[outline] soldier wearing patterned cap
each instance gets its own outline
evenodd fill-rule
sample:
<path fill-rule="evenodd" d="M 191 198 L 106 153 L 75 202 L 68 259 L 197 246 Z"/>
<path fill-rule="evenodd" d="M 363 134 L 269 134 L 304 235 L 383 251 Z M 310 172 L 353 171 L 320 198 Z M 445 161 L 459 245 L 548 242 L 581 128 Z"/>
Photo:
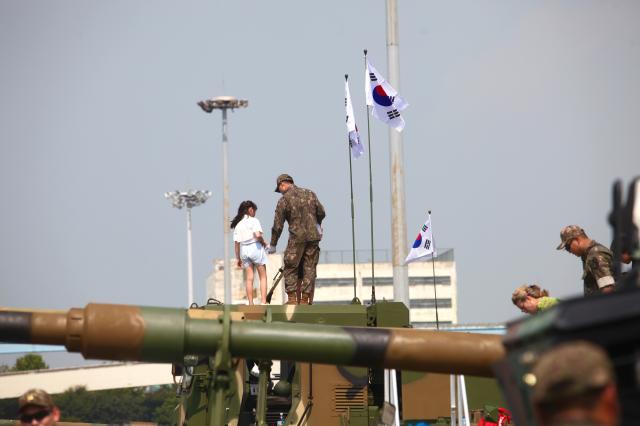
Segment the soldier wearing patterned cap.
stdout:
<path fill-rule="evenodd" d="M 600 293 L 608 293 L 614 291 L 615 287 L 615 282 L 613 276 L 613 256 L 611 251 L 603 245 L 589 238 L 581 227 L 577 225 L 570 225 L 563 228 L 560 233 L 561 242 L 557 249 L 560 250 L 564 249 L 582 259 L 583 271 L 584 292 L 585 296 Z"/>
<path fill-rule="evenodd" d="M 296 186 L 292 177 L 287 174 L 281 174 L 277 179 L 275 191 L 281 193 L 282 195 L 276 206 L 269 251 L 271 253 L 275 252 L 276 245 L 284 227 L 285 219 L 288 223 L 289 237 L 288 245 L 284 253 L 284 268 L 283 273 L 288 299 L 287 304 L 311 304 L 315 284 L 316 270 L 320 252 L 319 243 L 322 237 L 322 231 L 321 224 L 325 216 L 324 208 L 313 191 Z M 298 291 L 300 291 L 300 299 L 298 302 Z"/>
<path fill-rule="evenodd" d="M 23 425 L 41 425 L 46 426 L 55 425 L 60 418 L 60 411 L 55 405 L 50 395 L 42 389 L 30 389 L 19 398 L 19 407 L 20 423 Z"/>
<path fill-rule="evenodd" d="M 525 380 L 532 388 L 531 398 L 535 413 L 542 426 L 567 426 L 571 425 L 594 426 L 617 426 L 620 415 L 620 407 L 613 367 L 605 351 L 595 344 L 584 341 L 572 341 L 563 343 L 543 353 L 535 364 L 530 374 L 525 375 Z"/>

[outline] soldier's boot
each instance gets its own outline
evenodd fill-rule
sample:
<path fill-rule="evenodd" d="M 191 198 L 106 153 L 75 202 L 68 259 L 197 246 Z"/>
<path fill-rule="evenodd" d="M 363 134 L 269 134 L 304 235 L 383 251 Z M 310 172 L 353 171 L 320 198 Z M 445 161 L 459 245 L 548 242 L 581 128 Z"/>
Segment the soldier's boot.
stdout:
<path fill-rule="evenodd" d="M 298 303 L 298 299 L 296 290 L 292 292 L 287 292 L 288 299 L 286 303 L 284 304 L 289 305 L 297 305 Z"/>
<path fill-rule="evenodd" d="M 300 303 L 298 304 L 303 305 L 309 305 L 310 303 L 310 298 L 308 293 L 303 293 L 301 294 Z"/>

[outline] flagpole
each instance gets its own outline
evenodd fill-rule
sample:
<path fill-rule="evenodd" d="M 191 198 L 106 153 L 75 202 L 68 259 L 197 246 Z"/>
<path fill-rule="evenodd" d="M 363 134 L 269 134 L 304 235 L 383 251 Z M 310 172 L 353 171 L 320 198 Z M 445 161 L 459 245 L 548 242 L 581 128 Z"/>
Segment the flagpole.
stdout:
<path fill-rule="evenodd" d="M 406 228 L 403 151 L 402 132 L 389 127 L 389 155 L 391 206 L 391 230 L 393 277 L 394 301 L 403 302 L 409 309 L 410 303 L 410 295 L 408 273 L 408 267 L 402 261 L 406 255 L 404 247 L 407 239 Z M 399 30 L 397 14 L 397 0 L 386 0 L 387 22 L 387 46 L 388 82 L 398 91 L 400 90 L 399 53 Z"/>
<path fill-rule="evenodd" d="M 353 295 L 352 304 L 361 304 L 360 300 L 357 298 L 356 283 L 356 260 L 355 237 L 355 225 L 354 202 L 353 187 L 352 168 L 351 141 L 347 133 L 347 141 L 348 139 L 347 149 L 349 161 L 350 192 L 351 208 L 352 236 L 352 247 L 353 269 L 353 288 L 354 292 Z M 348 84 L 348 74 L 345 74 L 345 80 Z M 346 97 L 345 100 L 346 103 Z"/>
<path fill-rule="evenodd" d="M 429 222 L 431 225 L 431 232 L 432 244 L 434 248 L 434 253 L 431 254 L 432 259 L 433 281 L 434 294 L 436 318 L 436 327 L 438 331 L 439 329 L 438 304 L 437 292 L 436 287 L 435 264 L 435 236 L 433 230 L 433 224 L 431 220 L 431 210 L 428 211 L 429 218 Z"/>
<path fill-rule="evenodd" d="M 371 160 L 372 154 L 371 143 L 370 120 L 370 113 L 369 106 L 366 104 L 367 128 L 369 154 L 368 158 L 369 164 L 369 178 L 370 200 L 370 223 L 371 245 L 371 264 L 372 284 L 371 303 L 376 304 L 375 287 L 374 246 L 373 215 L 373 200 L 372 177 L 372 164 Z M 364 49 L 364 60 L 365 72 L 367 68 L 367 49 Z"/>

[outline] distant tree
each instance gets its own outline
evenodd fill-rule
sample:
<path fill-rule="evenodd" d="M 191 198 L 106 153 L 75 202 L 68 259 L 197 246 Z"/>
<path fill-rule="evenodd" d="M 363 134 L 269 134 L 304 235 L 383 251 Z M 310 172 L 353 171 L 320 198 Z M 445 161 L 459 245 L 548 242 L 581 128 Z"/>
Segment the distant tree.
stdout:
<path fill-rule="evenodd" d="M 15 365 L 12 369 L 14 371 L 24 371 L 35 370 L 48 369 L 49 367 L 44 361 L 42 356 L 38 354 L 27 354 L 17 359 Z"/>
<path fill-rule="evenodd" d="M 0 374 L 3 373 L 5 373 L 11 371 L 12 367 L 11 367 L 7 365 L 2 364 L 1 366 L 0 364 Z"/>
<path fill-rule="evenodd" d="M 54 401 L 61 411 L 61 421 L 66 422 L 99 423 L 106 424 L 127 424 L 133 421 L 152 421 L 163 424 L 172 424 L 173 409 L 178 402 L 175 393 L 175 387 L 170 385 L 162 386 L 146 388 L 142 387 L 106 390 L 102 391 L 89 391 L 84 387 L 71 388 L 61 394 L 53 395 Z M 14 412 L 17 407 L 13 407 Z"/>
<path fill-rule="evenodd" d="M 116 389 L 96 392 L 95 409 L 97 416 L 90 421 L 96 423 L 115 423 L 122 424 L 137 420 L 144 420 L 144 388 L 129 388 L 125 389 Z"/>
<path fill-rule="evenodd" d="M 163 404 L 157 407 L 154 413 L 152 420 L 159 425 L 170 425 L 174 424 L 174 419 L 176 407 L 179 403 L 179 399 L 174 395 L 164 400 Z"/>
<path fill-rule="evenodd" d="M 52 395 L 54 402 L 61 410 L 61 421 L 66 422 L 99 423 L 106 424 L 126 424 L 136 421 L 154 422 L 163 425 L 173 424 L 174 410 L 179 401 L 175 394 L 175 386 L 166 385 L 146 388 L 130 388 L 99 391 L 89 391 L 84 387 L 71 388 L 61 394 Z M 0 399 L 0 419 L 16 419 L 18 406 L 17 398 L 11 399 Z"/>
<path fill-rule="evenodd" d="M 0 419 L 15 419 L 19 416 L 17 415 L 18 407 L 18 398 L 11 398 L 7 399 L 0 399 Z"/>
<path fill-rule="evenodd" d="M 94 400 L 93 392 L 88 392 L 85 387 L 76 387 L 67 389 L 64 393 L 54 396 L 54 401 L 61 411 L 61 421 L 68 422 L 89 422 L 92 415 L 92 411 L 94 404 L 93 400 Z"/>
<path fill-rule="evenodd" d="M 180 400 L 176 397 L 175 387 L 170 385 L 165 385 L 163 386 L 156 387 L 147 391 L 145 399 L 145 406 L 147 410 L 145 414 L 145 419 L 152 421 L 161 425 L 168 425 L 173 423 L 174 411 Z"/>

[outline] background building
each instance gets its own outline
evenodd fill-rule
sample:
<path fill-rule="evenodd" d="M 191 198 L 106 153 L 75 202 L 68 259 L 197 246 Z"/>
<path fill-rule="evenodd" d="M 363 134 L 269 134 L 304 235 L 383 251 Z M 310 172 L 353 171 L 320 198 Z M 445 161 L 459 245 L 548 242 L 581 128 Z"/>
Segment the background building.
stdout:
<path fill-rule="evenodd" d="M 434 263 L 430 260 L 409 263 L 409 274 L 411 321 L 415 327 L 436 327 L 436 294 L 439 324 L 457 324 L 457 284 L 456 267 L 453 249 L 441 249 Z M 352 252 L 348 250 L 334 251 L 322 251 L 317 269 L 317 274 L 314 304 L 334 303 L 343 304 L 351 303 L 354 298 L 354 273 Z M 393 300 L 393 274 L 389 250 L 376 250 L 375 255 L 375 292 L 376 300 Z M 371 253 L 365 250 L 356 252 L 355 283 L 355 296 L 364 303 L 370 303 L 372 292 Z M 207 298 L 224 299 L 224 275 L 222 258 L 213 261 L 214 269 L 207 281 Z M 244 271 L 234 266 L 231 271 L 232 291 L 232 302 L 239 304 L 247 303 L 244 281 Z M 269 256 L 269 263 L 267 267 L 268 288 L 271 287 L 273 279 L 282 263 L 282 253 L 277 253 Z M 273 295 L 272 304 L 281 304 L 285 301 L 284 284 L 282 280 Z M 259 302 L 257 273 L 254 282 L 255 302 Z M 435 268 L 435 290 L 434 287 L 434 266 Z"/>

